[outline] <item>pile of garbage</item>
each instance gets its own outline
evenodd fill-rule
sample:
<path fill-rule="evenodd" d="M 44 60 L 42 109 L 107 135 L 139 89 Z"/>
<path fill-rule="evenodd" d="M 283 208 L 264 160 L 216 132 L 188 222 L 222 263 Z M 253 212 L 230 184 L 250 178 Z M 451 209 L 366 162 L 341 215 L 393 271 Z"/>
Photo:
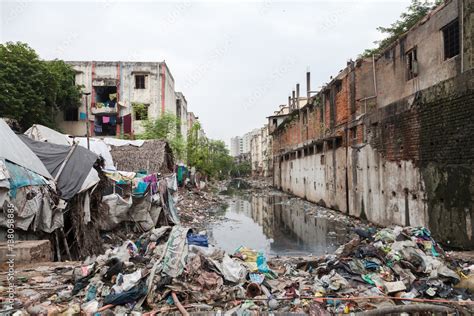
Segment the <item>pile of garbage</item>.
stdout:
<path fill-rule="evenodd" d="M 418 227 L 404 227 L 355 229 L 352 240 L 338 249 L 335 254 L 318 257 L 278 257 L 268 260 L 264 253 L 240 246 L 232 255 L 210 245 L 205 232 L 196 232 L 180 225 L 159 227 L 143 234 L 135 240 L 128 240 L 118 247 L 108 249 L 103 255 L 88 258 L 71 273 L 71 282 L 66 289 L 35 302 L 30 299 L 27 306 L 19 306 L 23 311 L 48 310 L 62 306 L 79 309 L 88 314 L 112 312 L 116 314 L 135 312 L 140 313 L 158 313 L 212 311 L 235 312 L 239 314 L 255 311 L 298 312 L 324 314 L 366 311 L 388 312 L 431 311 L 469 311 L 474 302 L 471 295 L 474 265 L 449 258 L 427 229 Z"/>
<path fill-rule="evenodd" d="M 179 198 L 176 204 L 180 217 L 181 222 L 185 225 L 195 227 L 216 220 L 218 217 L 214 210 L 216 210 L 225 203 L 224 199 L 211 191 L 201 190 L 187 186 L 179 190 Z"/>

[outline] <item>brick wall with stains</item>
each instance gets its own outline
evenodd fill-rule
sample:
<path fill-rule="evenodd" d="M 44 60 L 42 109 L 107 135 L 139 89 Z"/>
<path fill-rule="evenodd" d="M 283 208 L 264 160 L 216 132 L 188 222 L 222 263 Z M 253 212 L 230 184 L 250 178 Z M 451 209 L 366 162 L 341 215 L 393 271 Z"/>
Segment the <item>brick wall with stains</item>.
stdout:
<path fill-rule="evenodd" d="M 417 80 L 406 80 L 406 64 L 398 61 L 405 58 L 399 41 L 389 51 L 395 49 L 398 53 L 363 59 L 352 62 L 302 108 L 292 113 L 273 133 L 274 186 L 312 201 L 382 225 L 399 225 L 426 226 L 444 244 L 456 247 L 474 249 L 473 229 L 474 165 L 474 74 L 472 62 L 472 32 L 463 35 L 470 48 L 461 50 L 460 54 L 448 60 L 443 60 L 438 53 L 435 59 L 424 56 L 443 49 L 426 42 L 426 38 L 439 38 L 442 26 L 456 18 L 458 10 L 470 10 L 471 14 L 464 13 L 459 26 L 472 25 L 473 7 L 462 0 L 453 0 L 446 3 L 405 36 L 404 41 L 418 47 L 420 70 Z"/>

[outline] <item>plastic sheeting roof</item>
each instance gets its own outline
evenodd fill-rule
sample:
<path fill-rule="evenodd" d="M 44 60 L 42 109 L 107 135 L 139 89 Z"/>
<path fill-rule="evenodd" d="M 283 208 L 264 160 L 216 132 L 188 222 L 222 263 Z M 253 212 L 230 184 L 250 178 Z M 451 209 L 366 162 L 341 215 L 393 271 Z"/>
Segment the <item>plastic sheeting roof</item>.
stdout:
<path fill-rule="evenodd" d="M 53 179 L 53 178 L 42 162 L 28 146 L 14 133 L 3 119 L 0 119 L 0 157 L 10 161 L 16 164 L 24 167 L 48 179 Z"/>
<path fill-rule="evenodd" d="M 30 138 L 37 141 L 45 141 L 56 144 L 65 145 L 71 146 L 73 143 L 72 139 L 66 135 L 47 127 L 39 124 L 33 124 L 24 134 Z"/>

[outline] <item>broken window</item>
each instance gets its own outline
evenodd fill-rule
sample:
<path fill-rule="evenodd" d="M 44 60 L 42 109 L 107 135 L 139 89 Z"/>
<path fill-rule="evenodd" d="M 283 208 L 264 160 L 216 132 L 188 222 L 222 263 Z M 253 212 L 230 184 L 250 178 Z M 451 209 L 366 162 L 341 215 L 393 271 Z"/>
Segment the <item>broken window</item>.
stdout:
<path fill-rule="evenodd" d="M 134 119 L 137 120 L 147 120 L 148 118 L 148 109 L 149 105 L 147 104 L 135 103 L 137 104 L 133 104 L 134 113 L 135 117 Z"/>
<path fill-rule="evenodd" d="M 64 111 L 64 121 L 78 121 L 78 109 L 76 108 L 69 108 L 65 110 Z"/>
<path fill-rule="evenodd" d="M 336 93 L 339 93 L 342 89 L 342 85 L 341 81 L 337 81 L 339 82 L 336 82 L 335 89 L 336 87 Z"/>
<path fill-rule="evenodd" d="M 353 142 L 356 142 L 357 140 L 357 126 L 355 126 L 350 129 L 350 137 Z"/>
<path fill-rule="evenodd" d="M 410 80 L 418 76 L 418 71 L 417 51 L 417 50 L 418 49 L 414 48 L 413 49 L 407 52 L 406 54 L 407 80 Z"/>
<path fill-rule="evenodd" d="M 145 75 L 135 75 L 135 89 L 145 89 Z"/>
<path fill-rule="evenodd" d="M 459 31 L 459 27 L 458 18 L 442 28 L 444 45 L 444 58 L 445 60 L 453 57 L 459 54 L 460 48 Z"/>
<path fill-rule="evenodd" d="M 305 126 L 308 122 L 308 115 L 307 110 L 304 110 L 303 113 L 303 123 Z"/>

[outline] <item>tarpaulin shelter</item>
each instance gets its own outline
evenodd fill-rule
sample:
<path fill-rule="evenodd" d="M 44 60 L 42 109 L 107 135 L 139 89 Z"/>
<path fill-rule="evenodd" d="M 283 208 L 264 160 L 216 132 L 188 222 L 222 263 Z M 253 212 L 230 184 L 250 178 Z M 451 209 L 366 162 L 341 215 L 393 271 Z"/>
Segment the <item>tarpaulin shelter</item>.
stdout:
<path fill-rule="evenodd" d="M 5 159 L 30 170 L 48 179 L 54 179 L 41 161 L 28 146 L 24 144 L 3 119 L 0 119 L 0 157 Z"/>
<path fill-rule="evenodd" d="M 89 149 L 86 137 L 71 137 L 54 130 L 43 125 L 35 124 L 24 133 L 29 138 L 33 140 L 61 145 L 72 146 L 76 141 L 81 146 L 88 149 L 94 153 L 100 156 L 104 159 L 105 169 L 110 170 L 115 170 L 115 169 L 112 157 L 110 153 L 110 149 L 105 140 L 94 138 L 89 138 Z M 108 141 L 115 144 L 122 144 L 121 139 L 116 141 Z M 137 146 L 141 146 L 144 141 L 135 141 Z"/>
<path fill-rule="evenodd" d="M 99 233 L 99 228 L 96 221 L 99 217 L 99 207 L 102 200 L 102 188 L 100 184 L 101 160 L 98 155 L 76 143 L 71 146 L 55 144 L 47 141 L 38 141 L 28 138 L 25 134 L 18 137 L 38 156 L 57 182 L 58 193 L 62 199 L 68 201 L 65 211 L 64 228 L 66 232 L 64 236 L 72 246 L 68 255 L 71 257 L 80 258 L 98 253 L 102 251 L 101 239 Z M 70 249 L 64 249 L 67 253 Z"/>
<path fill-rule="evenodd" d="M 0 207 L 7 205 L 13 206 L 16 228 L 25 231 L 30 229 L 34 231 L 49 233 L 63 226 L 62 213 L 56 206 L 57 201 L 53 177 L 41 161 L 29 147 L 24 144 L 3 119 L 0 119 Z M 6 212 L 0 212 L 0 226 L 6 227 Z"/>
<path fill-rule="evenodd" d="M 67 145 L 69 146 L 73 144 L 73 139 L 67 135 L 63 134 L 45 126 L 38 124 L 33 124 L 24 134 L 30 138 L 37 141 L 48 142 L 61 145 Z"/>
<path fill-rule="evenodd" d="M 54 143 L 36 141 L 29 138 L 25 135 L 20 135 L 20 138 L 37 156 L 41 160 L 48 170 L 55 178 L 57 182 L 57 187 L 63 200 L 68 200 L 78 193 L 82 191 L 84 183 L 96 162 L 99 157 L 95 154 L 85 148 L 76 145 L 70 146 L 54 144 Z M 92 183 L 85 183 L 86 188 L 90 187 L 98 182 L 99 178 L 96 171 L 94 170 L 96 177 L 87 179 Z"/>

